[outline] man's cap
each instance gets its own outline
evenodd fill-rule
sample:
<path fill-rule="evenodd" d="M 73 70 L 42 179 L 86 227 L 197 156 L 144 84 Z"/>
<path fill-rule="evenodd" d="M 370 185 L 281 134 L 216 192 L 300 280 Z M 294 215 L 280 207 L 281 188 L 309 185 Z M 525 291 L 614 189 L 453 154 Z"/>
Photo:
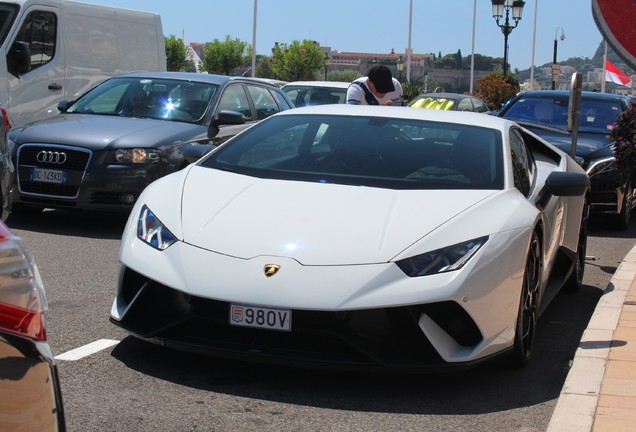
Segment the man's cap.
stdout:
<path fill-rule="evenodd" d="M 396 89 L 393 83 L 392 74 L 389 68 L 383 65 L 374 65 L 369 71 L 368 75 L 368 79 L 372 82 L 375 87 L 377 92 L 382 93 L 387 93 L 392 92 Z"/>

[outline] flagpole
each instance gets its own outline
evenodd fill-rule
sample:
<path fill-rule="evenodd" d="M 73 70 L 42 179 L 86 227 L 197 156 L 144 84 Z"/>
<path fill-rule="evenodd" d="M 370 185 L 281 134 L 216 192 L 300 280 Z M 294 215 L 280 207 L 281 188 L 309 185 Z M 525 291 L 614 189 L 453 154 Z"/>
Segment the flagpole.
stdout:
<path fill-rule="evenodd" d="M 605 94 L 606 88 L 606 74 L 607 56 L 608 46 L 607 41 L 604 41 L 605 46 L 604 47 L 604 52 L 602 70 L 602 75 L 601 92 Z"/>

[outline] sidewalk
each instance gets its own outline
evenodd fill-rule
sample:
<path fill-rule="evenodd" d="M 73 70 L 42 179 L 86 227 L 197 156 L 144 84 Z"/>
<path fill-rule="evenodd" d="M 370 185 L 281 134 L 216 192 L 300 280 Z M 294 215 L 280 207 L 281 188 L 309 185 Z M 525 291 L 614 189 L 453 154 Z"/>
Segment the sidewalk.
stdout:
<path fill-rule="evenodd" d="M 622 261 L 597 306 L 583 335 L 546 432 L 624 432 L 636 430 L 636 245 Z"/>

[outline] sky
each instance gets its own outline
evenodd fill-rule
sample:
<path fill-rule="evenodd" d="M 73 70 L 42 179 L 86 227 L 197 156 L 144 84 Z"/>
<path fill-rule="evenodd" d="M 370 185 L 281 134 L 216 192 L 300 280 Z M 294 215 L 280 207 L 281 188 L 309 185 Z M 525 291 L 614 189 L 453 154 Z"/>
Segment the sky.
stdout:
<path fill-rule="evenodd" d="M 392 49 L 397 53 L 404 53 L 409 44 L 409 21 L 411 21 L 411 46 L 414 53 L 454 54 L 460 49 L 462 56 L 470 56 L 473 51 L 473 16 L 475 16 L 474 53 L 494 57 L 504 57 L 504 35 L 492 16 L 491 0 L 476 0 L 318 0 L 180 0 L 78 0 L 85 2 L 155 12 L 161 15 L 164 35 L 181 37 L 184 31 L 188 41 L 201 43 L 224 39 L 228 35 L 252 45 L 254 33 L 254 18 L 256 5 L 256 50 L 258 54 L 270 55 L 275 42 L 291 44 L 294 40 L 315 40 L 322 46 L 341 52 L 390 53 Z M 522 19 L 508 37 L 510 69 L 528 69 L 532 65 L 534 40 L 534 62 L 536 67 L 553 61 L 555 36 L 557 40 L 557 61 L 563 61 L 571 57 L 592 57 L 603 38 L 594 21 L 590 0 L 526 0 Z M 565 40 L 559 39 L 563 30 Z"/>

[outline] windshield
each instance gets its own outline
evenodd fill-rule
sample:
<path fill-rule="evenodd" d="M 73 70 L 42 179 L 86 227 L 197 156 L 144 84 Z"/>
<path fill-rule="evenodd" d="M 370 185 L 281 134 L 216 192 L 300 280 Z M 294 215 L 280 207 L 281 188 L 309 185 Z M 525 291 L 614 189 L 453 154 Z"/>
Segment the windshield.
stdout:
<path fill-rule="evenodd" d="M 84 95 L 68 108 L 67 113 L 83 113 L 129 117 L 140 117 L 178 121 L 192 123 L 201 123 L 208 109 L 210 102 L 218 87 L 217 85 L 206 83 L 172 79 L 159 79 L 122 77 L 108 80 L 90 91 Z"/>
<path fill-rule="evenodd" d="M 503 117 L 513 120 L 538 123 L 547 125 L 561 129 L 568 130 L 568 97 L 530 97 L 526 98 L 522 97 L 512 104 L 505 113 Z M 608 100 L 589 100 L 582 99 L 579 120 L 579 132 L 609 134 L 621 110 L 619 102 Z"/>
<path fill-rule="evenodd" d="M 18 5 L 4 4 L 0 4 L 0 46 L 4 45 L 5 40 L 10 30 L 19 9 Z"/>
<path fill-rule="evenodd" d="M 444 123 L 406 119 L 328 115 L 302 115 L 274 116 L 250 128 L 213 152 L 201 162 L 203 166 L 262 178 L 344 184 L 395 189 L 503 189 L 503 164 L 501 133 L 497 130 L 459 124 Z"/>

